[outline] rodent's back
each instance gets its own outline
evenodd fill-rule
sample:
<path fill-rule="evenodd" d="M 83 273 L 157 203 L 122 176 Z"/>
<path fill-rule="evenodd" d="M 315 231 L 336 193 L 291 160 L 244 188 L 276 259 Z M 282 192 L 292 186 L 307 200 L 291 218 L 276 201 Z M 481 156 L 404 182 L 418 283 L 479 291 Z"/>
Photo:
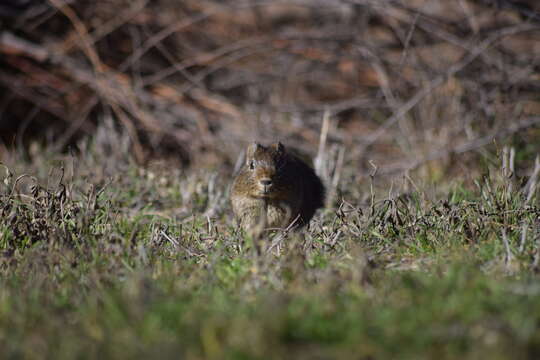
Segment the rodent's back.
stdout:
<path fill-rule="evenodd" d="M 291 155 L 295 160 L 295 164 L 294 169 L 296 169 L 298 173 L 297 175 L 302 183 L 303 190 L 303 200 L 300 214 L 301 214 L 302 225 L 306 224 L 311 220 L 317 209 L 323 207 L 325 196 L 325 188 L 320 178 L 316 174 L 313 168 L 312 168 L 295 156 Z"/>
<path fill-rule="evenodd" d="M 250 145 L 246 152 L 246 162 L 235 179 L 232 190 L 231 199 L 234 213 L 246 230 L 254 226 L 254 222 L 261 221 L 259 216 L 264 216 L 264 223 L 272 226 L 286 227 L 295 220 L 295 225 L 304 226 L 310 221 L 317 209 L 323 206 L 325 193 L 323 184 L 312 168 L 296 156 L 286 151 L 284 146 L 280 143 L 274 144 L 267 147 L 256 143 Z M 263 209 L 265 215 L 260 215 Z"/>

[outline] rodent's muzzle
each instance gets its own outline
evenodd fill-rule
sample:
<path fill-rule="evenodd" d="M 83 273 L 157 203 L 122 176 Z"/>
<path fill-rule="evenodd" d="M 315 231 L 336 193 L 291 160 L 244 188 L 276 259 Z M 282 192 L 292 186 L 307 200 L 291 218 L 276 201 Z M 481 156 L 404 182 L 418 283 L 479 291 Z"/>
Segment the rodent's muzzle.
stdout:
<path fill-rule="evenodd" d="M 273 187 L 273 183 L 272 179 L 268 178 L 263 178 L 258 181 L 258 184 L 259 190 L 262 196 L 268 196 L 271 192 Z"/>

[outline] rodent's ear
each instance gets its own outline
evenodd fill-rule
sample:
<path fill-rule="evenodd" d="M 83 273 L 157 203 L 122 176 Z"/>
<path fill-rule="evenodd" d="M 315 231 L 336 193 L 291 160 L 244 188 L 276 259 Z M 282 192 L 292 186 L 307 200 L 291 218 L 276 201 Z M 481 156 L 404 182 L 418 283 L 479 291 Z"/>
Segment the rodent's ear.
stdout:
<path fill-rule="evenodd" d="M 279 142 L 271 145 L 271 148 L 275 150 L 278 153 L 283 153 L 285 152 L 285 148 L 283 144 L 280 142 Z"/>
<path fill-rule="evenodd" d="M 248 146 L 246 150 L 246 156 L 248 159 L 253 158 L 255 153 L 257 149 L 261 147 L 260 143 L 254 142 L 249 145 Z"/>

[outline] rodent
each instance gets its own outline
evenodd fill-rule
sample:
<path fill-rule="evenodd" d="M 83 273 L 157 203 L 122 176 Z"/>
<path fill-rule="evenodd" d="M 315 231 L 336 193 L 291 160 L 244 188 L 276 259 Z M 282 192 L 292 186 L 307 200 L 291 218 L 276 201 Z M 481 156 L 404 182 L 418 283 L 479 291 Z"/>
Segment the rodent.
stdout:
<path fill-rule="evenodd" d="M 250 144 L 246 150 L 246 159 L 245 163 L 234 180 L 231 192 L 231 200 L 233 211 L 241 226 L 250 236 L 260 236 L 265 229 L 287 228 L 291 226 L 298 229 L 308 224 L 317 209 L 323 206 L 325 197 L 325 188 L 321 180 L 312 168 L 299 158 L 285 149 L 283 143 L 279 142 L 268 146 L 257 143 Z"/>

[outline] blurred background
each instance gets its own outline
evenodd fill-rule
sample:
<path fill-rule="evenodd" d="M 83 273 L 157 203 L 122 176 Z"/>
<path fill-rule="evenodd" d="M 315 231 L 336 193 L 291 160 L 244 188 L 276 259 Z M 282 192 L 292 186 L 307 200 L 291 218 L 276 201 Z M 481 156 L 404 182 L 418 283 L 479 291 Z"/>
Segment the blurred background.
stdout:
<path fill-rule="evenodd" d="M 160 159 L 179 167 L 233 167 L 242 148 L 253 139 L 264 141 L 279 140 L 314 155 L 318 149 L 324 117 L 328 156 L 345 163 L 359 176 L 369 176 L 376 165 L 378 175 L 400 174 L 417 170 L 435 180 L 448 176 L 470 174 L 502 144 L 513 146 L 525 169 L 540 149 L 540 2 L 533 0 L 295 0 L 291 1 L 137 0 L 68 1 L 64 0 L 14 0 L 0 2 L 0 158 L 16 150 L 30 158 L 43 147 L 57 152 L 85 152 L 83 143 L 88 137 L 113 150 L 119 133 L 127 139 L 123 149 L 142 165 Z"/>

